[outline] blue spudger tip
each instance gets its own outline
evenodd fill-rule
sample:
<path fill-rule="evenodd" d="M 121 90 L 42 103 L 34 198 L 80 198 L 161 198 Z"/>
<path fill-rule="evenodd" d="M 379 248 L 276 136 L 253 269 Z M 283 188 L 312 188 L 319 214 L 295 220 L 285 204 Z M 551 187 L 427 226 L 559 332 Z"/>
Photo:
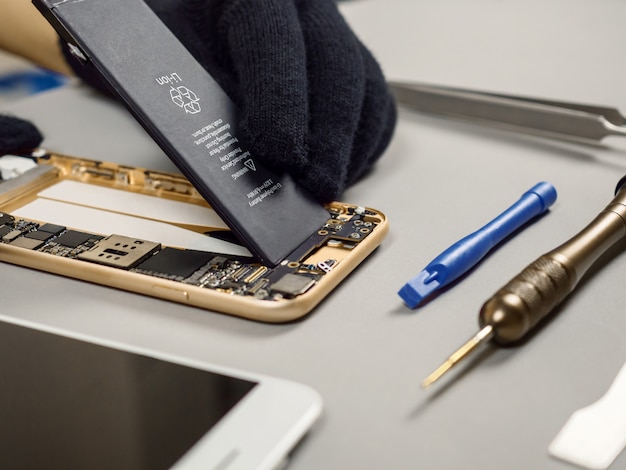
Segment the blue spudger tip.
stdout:
<path fill-rule="evenodd" d="M 398 294 L 410 308 L 414 308 L 426 298 L 440 287 L 440 283 L 437 280 L 436 274 L 434 277 L 428 270 L 423 270 L 416 276 L 409 281 L 399 290 Z"/>

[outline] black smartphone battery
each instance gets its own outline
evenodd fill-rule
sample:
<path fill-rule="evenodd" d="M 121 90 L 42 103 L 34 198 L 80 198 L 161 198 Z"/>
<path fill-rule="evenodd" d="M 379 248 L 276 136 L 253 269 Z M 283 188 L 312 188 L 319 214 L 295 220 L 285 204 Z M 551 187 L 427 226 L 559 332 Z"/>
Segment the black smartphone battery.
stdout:
<path fill-rule="evenodd" d="M 325 208 L 297 185 L 288 174 L 279 174 L 266 168 L 250 151 L 237 129 L 238 109 L 217 83 L 147 5 L 141 0 L 32 0 L 37 7 L 86 66 L 93 67 L 162 149 L 226 223 L 241 242 L 261 261 L 271 266 L 277 265 L 324 225 L 329 215 Z"/>

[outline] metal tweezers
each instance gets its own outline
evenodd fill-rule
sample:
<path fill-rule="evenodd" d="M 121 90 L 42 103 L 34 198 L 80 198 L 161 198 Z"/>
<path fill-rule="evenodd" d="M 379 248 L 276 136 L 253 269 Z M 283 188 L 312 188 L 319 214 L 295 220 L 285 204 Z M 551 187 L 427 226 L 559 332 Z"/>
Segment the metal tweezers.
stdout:
<path fill-rule="evenodd" d="M 390 87 L 398 103 L 403 104 L 417 111 L 464 120 L 469 120 L 476 123 L 527 134 L 597 145 L 605 137 L 612 135 L 626 136 L 626 119 L 617 109 L 601 106 L 578 104 L 490 93 L 418 83 L 390 82 Z"/>

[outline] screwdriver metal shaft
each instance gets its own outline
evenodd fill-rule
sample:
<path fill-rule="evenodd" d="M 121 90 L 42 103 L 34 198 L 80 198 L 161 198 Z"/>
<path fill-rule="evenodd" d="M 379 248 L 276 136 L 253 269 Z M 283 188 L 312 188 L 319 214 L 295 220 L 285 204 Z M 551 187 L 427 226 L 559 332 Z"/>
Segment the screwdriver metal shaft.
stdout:
<path fill-rule="evenodd" d="M 492 340 L 496 343 L 502 345 L 513 343 L 521 339 L 573 291 L 580 279 L 601 255 L 617 242 L 626 236 L 626 175 L 618 183 L 615 197 L 589 224 L 573 237 L 553 250 L 541 256 L 527 267 L 493 295 L 481 308 L 479 316 L 480 331 L 454 353 L 438 368 L 422 382 L 422 387 L 427 388 L 483 343 Z"/>

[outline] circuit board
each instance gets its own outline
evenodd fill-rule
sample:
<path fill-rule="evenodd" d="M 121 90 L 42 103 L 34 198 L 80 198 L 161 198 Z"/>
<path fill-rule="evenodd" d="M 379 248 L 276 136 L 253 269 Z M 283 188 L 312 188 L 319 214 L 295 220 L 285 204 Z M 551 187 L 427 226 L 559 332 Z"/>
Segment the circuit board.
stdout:
<path fill-rule="evenodd" d="M 264 321 L 288 321 L 308 313 L 366 258 L 377 248 L 387 232 L 386 217 L 377 210 L 341 202 L 327 204 L 328 219 L 284 260 L 275 266 L 263 264 L 238 241 L 184 177 L 179 175 L 48 153 L 37 159 L 35 167 L 0 184 L 0 260 L 10 263 L 143 294 Z M 141 234 L 131 233 L 129 219 L 138 222 L 154 224 Z M 182 209 L 192 209 L 193 221 L 179 219 Z M 186 246 L 178 236 L 192 233 L 193 244 Z M 109 217 L 125 217 L 118 225 L 101 222 Z M 90 217 L 99 223 L 97 230 L 84 221 Z M 80 210 L 71 222 L 62 219 L 75 210 Z M 170 227 L 178 230 L 173 238 L 166 236 Z M 35 216 L 27 211 L 43 206 Z M 57 212 L 48 211 L 55 204 L 62 209 Z M 168 204 L 175 210 L 165 215 Z"/>
<path fill-rule="evenodd" d="M 339 262 L 335 259 L 325 259 L 314 264 L 303 262 L 299 259 L 286 261 L 273 269 L 258 263 L 252 258 L 163 246 L 159 243 L 113 234 L 107 236 L 75 230 L 55 224 L 21 219 L 6 213 L 0 213 L 0 243 L 61 257 L 92 263 L 114 268 L 241 296 L 250 296 L 262 300 L 277 300 L 294 297 L 305 293 L 311 288 Z M 374 213 L 361 208 L 348 208 L 348 219 L 344 220 L 338 210 L 330 210 L 328 222 L 313 236 L 302 250 L 303 255 L 309 254 L 312 248 L 324 245 L 351 250 L 371 233 L 377 224 L 365 219 Z"/>

